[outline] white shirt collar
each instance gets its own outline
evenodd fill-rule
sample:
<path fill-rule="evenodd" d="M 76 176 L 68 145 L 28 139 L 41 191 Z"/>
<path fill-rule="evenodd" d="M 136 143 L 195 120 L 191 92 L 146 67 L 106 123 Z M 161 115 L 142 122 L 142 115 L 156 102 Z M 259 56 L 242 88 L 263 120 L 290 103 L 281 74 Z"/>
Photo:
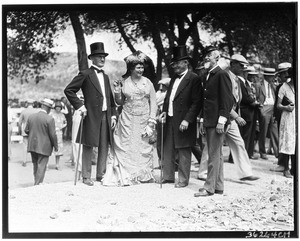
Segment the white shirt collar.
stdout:
<path fill-rule="evenodd" d="M 104 69 L 100 68 L 97 66 L 93 64 L 92 63 L 91 67 L 95 67 L 94 68 L 99 70 L 103 70 Z"/>

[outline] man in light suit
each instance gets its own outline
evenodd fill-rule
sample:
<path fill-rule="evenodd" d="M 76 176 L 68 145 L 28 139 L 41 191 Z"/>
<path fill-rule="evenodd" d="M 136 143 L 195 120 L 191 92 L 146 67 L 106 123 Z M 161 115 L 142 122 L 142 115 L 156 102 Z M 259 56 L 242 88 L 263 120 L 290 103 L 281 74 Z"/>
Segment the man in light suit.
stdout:
<path fill-rule="evenodd" d="M 189 182 L 191 163 L 191 147 L 195 145 L 196 141 L 197 122 L 196 122 L 201 106 L 200 86 L 201 84 L 199 76 L 188 70 L 190 56 L 188 56 L 185 44 L 180 46 L 174 47 L 173 52 L 173 56 L 171 65 L 174 70 L 175 76 L 171 80 L 164 102 L 161 117 L 162 121 L 166 123 L 164 139 L 164 147 L 163 178 L 162 183 L 175 183 L 175 159 L 177 153 L 178 155 L 178 182 L 175 186 L 175 188 L 179 188 L 186 187 Z"/>
<path fill-rule="evenodd" d="M 44 99 L 41 103 L 41 110 L 38 112 L 29 116 L 24 132 L 28 135 L 28 152 L 30 152 L 32 157 L 34 177 L 34 185 L 38 185 L 43 182 L 45 174 L 48 161 L 54 147 L 57 152 L 58 148 L 57 138 L 55 130 L 55 123 L 54 118 L 48 115 L 53 105 L 53 101 L 49 99 Z"/>
<path fill-rule="evenodd" d="M 273 82 L 275 75 L 275 68 L 264 68 L 263 73 L 264 79 L 262 82 L 257 84 L 256 89 L 256 96 L 262 107 L 259 110 L 259 149 L 260 155 L 262 159 L 268 159 L 266 154 L 266 150 L 265 145 L 267 133 L 269 130 L 270 136 L 270 140 L 273 147 L 276 158 L 278 155 L 278 130 L 277 123 L 274 116 L 275 92 L 275 86 Z"/>
<path fill-rule="evenodd" d="M 208 74 L 204 83 L 204 95 L 203 110 L 201 114 L 202 119 L 200 121 L 200 131 L 201 135 L 206 134 L 207 139 L 208 153 L 209 157 L 208 162 L 208 172 L 204 187 L 199 189 L 199 192 L 194 194 L 195 197 L 204 197 L 214 195 L 215 193 L 222 194 L 224 190 L 224 175 L 223 171 L 222 148 L 225 134 L 227 127 L 230 122 L 230 112 L 233 106 L 232 84 L 228 74 L 226 71 L 222 70 L 218 63 L 220 56 L 220 52 L 213 46 L 208 46 L 202 51 L 205 62 L 205 66 L 209 69 Z"/>
<path fill-rule="evenodd" d="M 108 154 L 109 144 L 112 144 L 112 130 L 116 124 L 116 107 L 112 93 L 108 76 L 104 73 L 103 69 L 105 62 L 105 57 L 109 54 L 104 52 L 104 44 L 101 42 L 97 42 L 90 45 L 91 53 L 88 58 L 92 60 L 92 66 L 88 69 L 82 71 L 75 77 L 73 79 L 65 89 L 64 92 L 69 101 L 76 110 L 79 110 L 84 117 L 83 124 L 82 142 L 83 146 L 82 163 L 82 171 L 83 183 L 89 186 L 95 185 L 91 179 L 91 169 L 92 163 L 93 147 L 98 147 L 97 169 L 96 176 L 96 181 L 101 182 L 106 170 L 106 161 Z M 81 88 L 84 98 L 84 103 L 78 98 L 77 93 Z M 79 142 L 79 134 L 77 137 L 77 142 Z"/>

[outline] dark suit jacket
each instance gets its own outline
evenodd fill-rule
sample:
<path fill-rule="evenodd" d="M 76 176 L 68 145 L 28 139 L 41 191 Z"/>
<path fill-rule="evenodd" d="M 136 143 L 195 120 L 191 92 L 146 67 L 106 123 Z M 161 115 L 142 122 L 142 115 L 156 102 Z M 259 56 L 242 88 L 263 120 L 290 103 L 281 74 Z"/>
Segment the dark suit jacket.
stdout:
<path fill-rule="evenodd" d="M 174 136 L 175 148 L 182 148 L 194 146 L 196 142 L 197 128 L 196 126 L 197 124 L 196 120 L 201 108 L 201 82 L 199 76 L 192 72 L 188 71 L 181 81 L 174 97 L 173 104 L 173 124 Z M 166 112 L 168 115 L 168 108 L 170 99 L 170 95 L 176 78 L 174 77 L 170 80 L 170 85 L 166 94 L 163 106 L 163 112 Z M 186 120 L 189 124 L 188 129 L 182 132 L 178 129 L 180 125 L 183 120 Z"/>
<path fill-rule="evenodd" d="M 50 156 L 54 146 L 57 150 L 58 147 L 57 138 L 55 130 L 55 123 L 54 118 L 49 115 L 44 111 L 40 111 L 40 112 L 30 115 L 28 119 L 27 124 L 25 128 L 25 133 L 29 134 L 28 139 L 28 149 L 27 147 L 28 152 L 33 152 L 47 156 Z"/>
<path fill-rule="evenodd" d="M 218 123 L 219 116 L 227 117 L 227 123 L 230 123 L 230 112 L 233 106 L 234 101 L 232 91 L 232 84 L 229 76 L 227 72 L 223 70 L 218 66 L 212 70 L 207 81 L 204 82 L 204 95 L 203 110 L 201 116 L 203 119 L 203 123 L 204 127 L 210 127 L 208 128 L 216 127 Z"/>
<path fill-rule="evenodd" d="M 81 89 L 83 93 L 84 97 L 84 104 L 87 110 L 87 115 L 84 119 L 83 123 L 83 127 L 82 144 L 95 147 L 99 146 L 100 132 L 100 124 L 102 117 L 103 96 L 102 91 L 106 91 L 105 92 L 107 104 L 107 121 L 110 128 L 111 124 L 111 116 L 116 114 L 116 104 L 115 104 L 110 85 L 109 78 L 106 74 L 103 74 L 104 78 L 105 86 L 105 90 L 101 90 L 100 86 L 99 81 L 95 72 L 91 67 L 89 69 L 82 71 L 75 77 L 73 79 L 65 89 L 64 92 L 66 96 L 72 105 L 76 110 L 80 108 L 83 104 L 81 100 L 77 97 L 76 93 Z M 109 131 L 111 143 L 112 143 L 112 131 Z M 77 136 L 77 142 L 80 140 Z"/>
<path fill-rule="evenodd" d="M 254 119 L 255 104 L 254 106 L 255 98 L 252 96 L 251 87 L 245 83 L 240 79 L 240 83 L 242 95 L 242 97 L 240 105 L 240 110 L 242 118 L 247 122 L 251 122 L 255 120 Z"/>
<path fill-rule="evenodd" d="M 263 104 L 266 98 L 267 94 L 264 84 L 264 81 L 262 81 L 260 82 L 255 85 L 256 91 L 256 97 L 258 101 L 262 104 Z M 275 97 L 275 86 L 272 82 L 271 85 L 271 92 L 273 96 L 274 102 L 276 98 Z"/>

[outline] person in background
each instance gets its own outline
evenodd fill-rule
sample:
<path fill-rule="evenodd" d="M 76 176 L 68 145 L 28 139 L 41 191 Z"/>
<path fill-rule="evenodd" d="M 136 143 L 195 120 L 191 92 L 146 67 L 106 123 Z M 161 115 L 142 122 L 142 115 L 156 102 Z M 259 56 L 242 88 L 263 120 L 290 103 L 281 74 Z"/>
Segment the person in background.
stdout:
<path fill-rule="evenodd" d="M 278 129 L 280 126 L 281 116 L 282 112 L 278 107 L 278 93 L 281 86 L 287 81 L 288 77 L 288 69 L 292 67 L 291 64 L 292 63 L 284 62 L 278 65 L 277 73 L 277 77 L 279 85 L 277 87 L 276 85 L 275 96 L 275 107 L 277 107 L 274 112 L 275 120 L 276 118 L 278 125 Z M 285 168 L 285 163 L 288 163 L 289 156 L 279 152 L 278 155 L 278 161 L 277 166 L 270 168 L 271 171 L 279 172 L 283 172 Z"/>
<path fill-rule="evenodd" d="M 56 131 L 58 146 L 58 150 L 54 152 L 55 158 L 55 162 L 56 164 L 55 169 L 57 170 L 61 169 L 60 168 L 59 164 L 60 158 L 63 154 L 63 129 L 67 126 L 67 122 L 64 114 L 62 113 L 61 112 L 62 108 L 62 104 L 61 101 L 56 101 L 54 106 L 54 110 L 49 114 L 54 118 L 55 122 Z"/>
<path fill-rule="evenodd" d="M 153 167 L 153 156 L 154 146 L 149 141 L 155 129 L 157 108 L 155 90 L 151 81 L 147 78 L 143 76 L 144 68 L 144 64 L 143 59 L 133 54 L 125 58 L 127 66 L 127 72 L 129 72 L 129 76 L 122 85 L 117 79 L 114 83 L 114 88 L 115 100 L 117 104 L 122 106 L 122 111 L 118 119 L 114 134 L 113 156 L 108 164 L 106 173 L 104 176 L 102 184 L 106 186 L 125 185 L 125 186 L 149 182 L 156 182 L 152 173 Z"/>
<path fill-rule="evenodd" d="M 49 115 L 51 109 L 54 104 L 52 100 L 45 98 L 41 103 L 41 109 L 40 111 L 29 116 L 24 132 L 28 135 L 28 152 L 30 152 L 32 157 L 33 167 L 34 181 L 34 185 L 38 185 L 43 182 L 45 175 L 47 165 L 48 161 L 53 149 L 53 147 L 56 152 L 58 149 L 57 139 L 55 129 L 55 122 L 52 116 Z"/>
<path fill-rule="evenodd" d="M 92 61 L 92 66 L 89 68 L 80 72 L 66 87 L 64 91 L 66 96 L 75 110 L 79 110 L 84 117 L 83 124 L 82 142 L 83 146 L 82 161 L 82 171 L 83 183 L 89 186 L 93 186 L 94 182 L 91 180 L 93 147 L 98 147 L 98 154 L 96 172 L 96 181 L 101 182 L 106 170 L 106 163 L 108 155 L 109 145 L 112 145 L 113 141 L 112 131 L 116 124 L 116 105 L 112 93 L 110 85 L 109 77 L 104 73 L 103 68 L 105 64 L 105 59 L 108 54 L 104 49 L 104 44 L 101 42 L 97 42 L 90 45 L 91 54 L 87 57 Z M 84 105 L 76 93 L 81 89 L 84 97 Z M 76 142 L 79 142 L 79 136 L 77 136 Z"/>
<path fill-rule="evenodd" d="M 65 140 L 71 140 L 72 138 L 72 120 L 73 110 L 71 105 L 67 98 L 63 96 L 62 98 L 61 96 L 62 107 L 62 111 L 61 111 L 65 116 L 67 123 L 66 127 L 64 127 L 63 132 L 64 132 L 64 136 Z"/>
<path fill-rule="evenodd" d="M 260 104 L 259 113 L 259 149 L 260 155 L 262 159 L 267 159 L 265 143 L 266 143 L 267 132 L 271 133 L 270 134 L 270 140 L 274 150 L 275 156 L 278 157 L 278 131 L 277 122 L 274 117 L 275 92 L 275 86 L 273 81 L 275 74 L 275 68 L 263 68 L 263 74 L 264 78 L 262 82 L 256 85 L 256 97 Z"/>
<path fill-rule="evenodd" d="M 163 78 L 165 79 L 161 79 L 158 83 L 159 88 L 156 94 L 157 111 L 157 117 L 156 119 L 158 120 L 161 113 L 162 113 L 162 109 L 163 105 L 167 90 L 169 86 L 171 78 Z M 158 122 L 156 126 L 157 134 L 157 140 L 156 145 L 157 153 L 159 160 L 159 165 L 160 165 L 161 155 L 161 127 L 162 123 Z M 161 168 L 160 166 L 158 167 Z"/>
<path fill-rule="evenodd" d="M 290 178 L 295 174 L 296 170 L 296 141 L 297 143 L 296 135 L 297 131 L 296 126 L 296 111 L 295 107 L 296 103 L 295 88 L 293 74 L 293 68 L 288 68 L 288 74 L 287 78 L 289 78 L 288 82 L 283 83 L 279 90 L 278 95 L 278 100 L 277 107 L 282 111 L 280 124 L 279 131 L 279 152 L 286 156 L 284 159 L 285 160 L 284 165 L 284 169 L 283 173 L 285 177 Z M 291 169 L 290 171 L 289 164 L 289 156 L 291 156 Z"/>
<path fill-rule="evenodd" d="M 162 183 L 175 183 L 175 165 L 176 155 L 178 155 L 178 183 L 175 184 L 175 188 L 181 188 L 186 187 L 189 183 L 191 164 L 191 147 L 196 144 L 197 133 L 197 117 L 201 108 L 201 83 L 198 75 L 189 70 L 189 61 L 190 57 L 187 53 L 186 45 L 181 45 L 173 48 L 173 57 L 171 60 L 171 66 L 173 69 L 175 74 L 172 78 L 166 95 L 160 120 L 165 123 L 164 148 L 163 177 Z"/>
<path fill-rule="evenodd" d="M 259 102 L 256 99 L 256 97 L 253 84 L 258 75 L 258 73 L 253 66 L 247 66 L 247 68 L 243 70 L 244 77 L 242 80 L 240 77 L 240 83 L 242 95 L 240 106 L 240 114 L 242 118 L 246 121 L 246 125 L 238 127 L 240 128 L 241 135 L 244 141 L 247 152 L 250 159 L 258 159 L 258 157 L 254 156 L 254 144 L 256 125 L 257 114 L 257 110 L 259 106 Z"/>
<path fill-rule="evenodd" d="M 220 52 L 213 46 L 208 46 L 202 51 L 204 60 L 208 70 L 208 74 L 204 83 L 204 95 L 203 110 L 201 114 L 200 125 L 200 131 L 201 135 L 206 134 L 207 139 L 208 153 L 209 157 L 208 162 L 208 168 L 207 177 L 203 188 L 200 188 L 198 193 L 193 194 L 196 197 L 205 197 L 213 195 L 216 193 L 222 194 L 224 190 L 224 175 L 223 171 L 222 148 L 227 127 L 230 122 L 230 112 L 233 106 L 232 86 L 230 78 L 227 72 L 221 68 L 218 64 L 220 57 Z"/>
<path fill-rule="evenodd" d="M 78 175 L 79 181 L 81 176 L 82 170 L 82 145 L 81 143 L 81 148 L 79 143 L 76 143 L 76 139 L 78 135 L 78 133 L 80 129 L 80 124 L 82 116 L 81 115 L 79 110 L 75 110 L 73 116 L 72 123 L 72 157 L 73 155 L 74 166 L 78 161 Z M 84 100 L 83 95 L 78 95 L 78 98 L 83 101 L 82 102 L 84 105 Z M 80 153 L 79 155 L 79 148 L 81 149 Z"/>
<path fill-rule="evenodd" d="M 35 100 L 29 99 L 27 101 L 27 108 L 24 109 L 21 113 L 19 119 L 19 126 L 21 129 L 21 134 L 23 137 L 23 143 L 22 141 L 23 147 L 23 155 L 22 166 L 24 166 L 25 167 L 28 160 L 28 154 L 27 150 L 28 144 L 28 136 L 25 132 L 25 129 L 29 116 L 35 113 L 37 113 L 38 110 L 33 107 L 34 101 Z"/>

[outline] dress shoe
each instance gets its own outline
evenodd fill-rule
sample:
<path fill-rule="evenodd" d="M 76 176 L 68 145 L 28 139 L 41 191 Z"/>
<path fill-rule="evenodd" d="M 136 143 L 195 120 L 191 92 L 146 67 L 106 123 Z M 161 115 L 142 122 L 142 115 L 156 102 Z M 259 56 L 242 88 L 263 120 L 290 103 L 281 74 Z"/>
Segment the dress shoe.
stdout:
<path fill-rule="evenodd" d="M 277 167 L 270 168 L 270 171 L 277 172 L 283 172 L 284 171 L 284 167 L 280 165 L 275 166 Z"/>
<path fill-rule="evenodd" d="M 89 186 L 93 186 L 94 184 L 92 180 L 87 178 L 84 178 L 83 181 L 83 183 Z"/>
<path fill-rule="evenodd" d="M 292 178 L 292 176 L 289 170 L 287 170 L 283 172 L 283 175 L 287 178 Z"/>
<path fill-rule="evenodd" d="M 268 158 L 266 154 L 262 153 L 261 152 L 260 157 L 263 159 L 268 160 Z"/>
<path fill-rule="evenodd" d="M 176 182 L 172 180 L 168 180 L 162 179 L 161 182 L 163 184 L 170 183 L 174 183 Z"/>
<path fill-rule="evenodd" d="M 26 163 L 23 162 L 22 165 L 24 167 L 26 167 Z"/>
<path fill-rule="evenodd" d="M 194 194 L 194 197 L 205 197 L 214 195 L 214 193 L 211 193 L 204 189 L 201 189 L 201 192 L 199 189 L 199 192 Z"/>
<path fill-rule="evenodd" d="M 216 191 L 213 193 L 217 194 L 221 194 L 219 195 L 223 194 L 223 190 L 215 190 Z"/>
<path fill-rule="evenodd" d="M 249 158 L 255 160 L 259 159 L 259 157 L 256 153 L 256 155 L 254 154 L 250 156 L 249 157 Z"/>
<path fill-rule="evenodd" d="M 218 194 L 223 194 L 223 190 L 215 190 L 215 192 L 213 193 Z M 204 191 L 205 189 L 204 188 L 200 188 L 199 191 L 200 192 Z"/>
<path fill-rule="evenodd" d="M 102 180 L 102 177 L 96 177 L 96 181 L 99 182 L 103 181 Z"/>
<path fill-rule="evenodd" d="M 206 177 L 197 177 L 198 180 L 206 181 Z"/>
<path fill-rule="evenodd" d="M 239 180 L 244 181 L 254 181 L 259 179 L 259 177 L 253 176 L 249 176 L 242 178 Z"/>
<path fill-rule="evenodd" d="M 183 188 L 187 186 L 187 184 L 175 184 L 175 188 Z"/>

